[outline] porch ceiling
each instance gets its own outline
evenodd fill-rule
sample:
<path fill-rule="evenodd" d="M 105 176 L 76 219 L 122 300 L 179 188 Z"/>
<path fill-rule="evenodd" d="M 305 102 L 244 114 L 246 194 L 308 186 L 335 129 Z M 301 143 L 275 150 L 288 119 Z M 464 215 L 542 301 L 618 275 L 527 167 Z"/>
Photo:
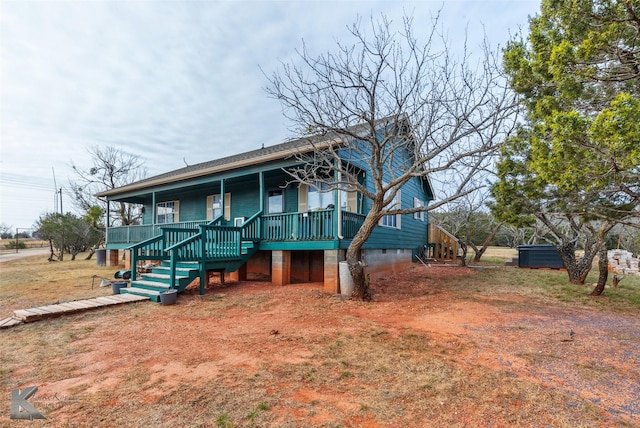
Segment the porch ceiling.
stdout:
<path fill-rule="evenodd" d="M 195 179 L 172 182 L 164 185 L 145 188 L 131 191 L 112 196 L 108 196 L 108 200 L 112 202 L 124 202 L 138 204 L 149 203 L 154 192 L 160 200 L 165 194 L 174 194 L 178 190 L 181 192 L 192 192 L 215 193 L 220 191 L 220 181 L 225 180 L 225 186 L 237 186 L 246 183 L 253 186 L 257 180 L 257 175 L 263 171 L 265 179 L 274 174 L 279 175 L 285 174 L 282 169 L 296 164 L 295 160 L 290 160 L 286 162 L 280 162 L 270 165 L 267 170 L 263 164 L 260 168 L 253 168 L 240 170 L 221 175 L 202 177 Z"/>

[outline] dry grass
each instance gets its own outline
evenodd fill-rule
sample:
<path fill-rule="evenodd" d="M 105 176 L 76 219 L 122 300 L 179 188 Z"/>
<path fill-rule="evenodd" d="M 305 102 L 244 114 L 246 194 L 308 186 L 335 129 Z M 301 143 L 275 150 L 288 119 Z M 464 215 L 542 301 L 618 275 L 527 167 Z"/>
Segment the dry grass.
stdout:
<path fill-rule="evenodd" d="M 40 240 L 32 239 L 26 239 L 20 238 L 19 241 L 24 244 L 25 248 L 49 248 L 49 242 Z M 0 254 L 12 253 L 15 252 L 15 249 L 6 248 L 6 245 L 10 244 L 10 243 L 15 241 L 15 239 L 0 239 Z"/>
<path fill-rule="evenodd" d="M 0 317 L 6 316 L 5 311 L 71 300 L 77 300 L 99 296 L 111 293 L 110 287 L 100 288 L 99 285 L 102 278 L 112 280 L 115 269 L 111 267 L 97 267 L 95 259 L 83 260 L 85 255 L 80 254 L 75 261 L 66 260 L 62 262 L 49 262 L 46 255 L 32 256 L 0 264 L 0 307 L 2 311 Z"/>
<path fill-rule="evenodd" d="M 511 345 L 518 349 L 509 355 L 504 338 L 532 337 L 533 327 L 523 321 L 490 327 L 468 327 L 475 336 L 420 326 L 430 315 L 441 316 L 453 307 L 480 308 L 505 316 L 552 307 L 554 311 L 640 314 L 640 308 L 624 297 L 639 294 L 640 281 L 629 280 L 626 289 L 609 290 L 603 299 L 582 298 L 589 290 L 565 286 L 566 272 L 508 269 L 468 270 L 456 275 L 438 276 L 435 270 L 416 268 L 402 278 L 390 277 L 376 284 L 376 303 L 343 302 L 311 286 L 272 287 L 267 284 L 230 284 L 223 288 L 208 289 L 206 296 L 182 295 L 177 306 L 169 307 L 148 303 L 127 305 L 29 324 L 0 331 L 0 396 L 8 397 L 10 390 L 36 384 L 42 399 L 57 393 L 59 399 L 35 404 L 49 419 L 43 422 L 33 421 L 32 426 L 117 426 L 288 427 L 311 426 L 325 427 L 522 426 L 586 427 L 595 426 L 633 426 L 635 420 L 610 412 L 593 400 L 551 379 L 538 378 L 506 367 L 483 363 L 487 352 L 505 347 L 505 358 L 519 358 L 534 368 L 566 361 L 584 381 L 608 382 L 610 372 L 592 361 L 576 361 L 559 348 L 535 350 Z M 3 311 L 15 305 L 25 306 L 109 294 L 110 290 L 90 287 L 93 274 L 109 278 L 114 268 L 95 268 L 95 261 L 51 263 L 36 258 L 3 263 L 0 292 Z M 23 426 L 24 421 L 12 421 L 0 414 L 0 425 Z M 621 340 L 630 343 L 638 338 L 621 333 Z"/>

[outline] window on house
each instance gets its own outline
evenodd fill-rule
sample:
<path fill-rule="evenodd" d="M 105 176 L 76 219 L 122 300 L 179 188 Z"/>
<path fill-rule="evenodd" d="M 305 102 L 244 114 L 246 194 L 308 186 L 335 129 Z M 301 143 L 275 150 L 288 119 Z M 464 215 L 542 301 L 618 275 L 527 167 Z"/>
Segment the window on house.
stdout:
<path fill-rule="evenodd" d="M 229 221 L 231 218 L 231 193 L 227 192 L 224 196 L 224 202 L 220 194 L 216 194 L 207 196 L 206 208 L 207 212 L 206 215 L 207 220 L 214 220 L 223 215 L 225 220 Z"/>
<path fill-rule="evenodd" d="M 394 215 L 387 215 L 382 217 L 379 223 L 381 226 L 394 228 L 401 229 L 401 221 L 400 214 L 396 214 Z M 401 192 L 399 189 L 391 202 L 384 208 L 388 209 L 397 209 L 401 208 Z"/>
<path fill-rule="evenodd" d="M 269 214 L 280 213 L 284 212 L 284 202 L 283 191 L 280 189 L 276 190 L 268 191 L 267 209 Z"/>
<path fill-rule="evenodd" d="M 330 205 L 334 205 L 334 193 L 328 189 L 330 189 L 329 184 L 321 182 L 317 182 L 308 186 L 308 196 L 307 201 L 309 210 L 316 209 L 326 209 Z"/>
<path fill-rule="evenodd" d="M 222 204 L 221 195 L 219 194 L 216 194 L 212 195 L 211 207 L 212 211 L 212 219 L 215 219 L 222 215 Z"/>
<path fill-rule="evenodd" d="M 156 224 L 166 224 L 175 223 L 179 221 L 178 216 L 178 201 L 169 201 L 165 202 L 157 203 L 156 208 Z"/>
<path fill-rule="evenodd" d="M 423 201 L 417 198 L 414 198 L 414 208 L 421 208 L 425 206 Z M 424 221 L 424 211 L 419 211 L 421 212 L 415 212 L 414 215 L 414 219 L 422 221 Z"/>
<path fill-rule="evenodd" d="M 347 186 L 345 185 L 340 188 L 340 198 L 341 208 L 343 211 L 347 211 L 357 213 L 361 212 L 360 211 L 358 204 L 359 201 L 358 192 L 354 191 L 347 191 Z"/>
<path fill-rule="evenodd" d="M 398 228 L 398 222 L 397 215 L 387 215 L 382 217 L 381 221 L 381 225 L 387 227 Z"/>

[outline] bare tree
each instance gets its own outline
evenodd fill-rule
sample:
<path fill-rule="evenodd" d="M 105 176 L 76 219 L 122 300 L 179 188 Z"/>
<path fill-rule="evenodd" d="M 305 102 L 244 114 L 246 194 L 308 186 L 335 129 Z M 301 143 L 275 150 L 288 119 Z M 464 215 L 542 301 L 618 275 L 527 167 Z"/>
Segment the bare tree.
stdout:
<path fill-rule="evenodd" d="M 446 230 L 457 238 L 463 251 L 463 255 L 460 260 L 462 267 L 467 264 L 466 256 L 469 246 L 474 250 L 473 262 L 478 263 L 490 244 L 504 224 L 496 220 L 487 208 L 490 196 L 489 192 L 483 188 L 463 196 L 448 204 L 443 211 L 431 216 L 432 221 Z M 489 173 L 478 176 L 486 181 Z"/>
<path fill-rule="evenodd" d="M 123 186 L 146 177 L 147 171 L 140 157 L 113 147 L 102 148 L 98 146 L 89 149 L 93 164 L 88 168 L 82 168 L 73 163 L 71 165 L 76 174 L 77 180 L 70 183 L 73 190 L 75 204 L 83 214 L 90 213 L 93 207 L 98 206 L 107 213 L 107 199 L 95 197 L 97 193 Z M 111 216 L 109 224 L 131 225 L 139 223 L 142 213 L 138 206 L 123 202 L 118 202 L 116 210 L 109 210 Z"/>
<path fill-rule="evenodd" d="M 336 143 L 320 145 L 309 139 L 314 146 L 314 155 L 303 157 L 303 166 L 290 172 L 296 181 L 311 184 L 322 182 L 328 190 L 340 188 L 358 192 L 370 201 L 369 210 L 362 226 L 349 245 L 345 256 L 354 282 L 353 299 L 365 300 L 369 298 L 368 285 L 360 258 L 361 248 L 383 216 L 412 213 L 431 210 L 474 190 L 470 185 L 472 177 L 488 165 L 497 145 L 513 127 L 516 105 L 501 76 L 496 54 L 483 42 L 481 57 L 473 65 L 466 47 L 459 62 L 453 58 L 445 38 L 438 33 L 438 17 L 434 18 L 424 43 L 420 43 L 414 35 L 412 18 L 405 17 L 399 30 L 395 31 L 392 23 L 383 16 L 376 22 L 373 18 L 366 30 L 359 18 L 349 29 L 354 44 L 337 43 L 337 51 L 313 57 L 304 46 L 298 54 L 300 64 L 285 64 L 269 78 L 268 93 L 281 102 L 285 115 L 295 126 L 298 135 L 322 134 Z M 417 177 L 428 180 L 440 173 L 455 171 L 464 176 L 446 198 L 430 206 L 404 209 L 394 204 L 397 193 L 404 184 Z M 362 184 L 358 179 L 358 169 L 353 165 L 363 165 L 368 179 Z"/>
<path fill-rule="evenodd" d="M 11 238 L 12 236 L 13 227 L 10 225 L 5 224 L 7 223 L 0 223 L 0 239 L 2 239 Z"/>

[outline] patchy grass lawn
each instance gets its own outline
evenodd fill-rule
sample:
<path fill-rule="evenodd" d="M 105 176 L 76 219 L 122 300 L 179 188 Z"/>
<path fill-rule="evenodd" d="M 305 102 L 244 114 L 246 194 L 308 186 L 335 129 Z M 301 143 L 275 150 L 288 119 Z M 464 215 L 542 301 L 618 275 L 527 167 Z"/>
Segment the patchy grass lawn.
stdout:
<path fill-rule="evenodd" d="M 589 298 L 590 287 L 569 286 L 564 272 L 485 266 L 481 269 L 417 265 L 411 270 L 374 282 L 374 303 L 345 301 L 322 293 L 320 284 L 302 284 L 277 287 L 267 283 L 237 283 L 208 287 L 204 296 L 191 289 L 181 295 L 175 307 L 148 302 L 125 305 L 27 324 L 0 331 L 0 396 L 7 397 L 0 426 L 24 426 L 25 421 L 11 421 L 8 414 L 10 391 L 35 385 L 40 389 L 29 401 L 47 416 L 47 421 L 32 421 L 30 426 L 110 426 L 297 427 L 552 426 L 557 427 L 640 426 L 640 279 L 627 277 L 616 290 L 607 288 L 603 297 Z M 100 278 L 111 278 L 114 268 L 96 268 L 95 260 L 49 263 L 39 257 L 0 264 L 0 317 L 8 316 L 13 309 L 109 294 L 111 289 L 97 287 Z"/>

